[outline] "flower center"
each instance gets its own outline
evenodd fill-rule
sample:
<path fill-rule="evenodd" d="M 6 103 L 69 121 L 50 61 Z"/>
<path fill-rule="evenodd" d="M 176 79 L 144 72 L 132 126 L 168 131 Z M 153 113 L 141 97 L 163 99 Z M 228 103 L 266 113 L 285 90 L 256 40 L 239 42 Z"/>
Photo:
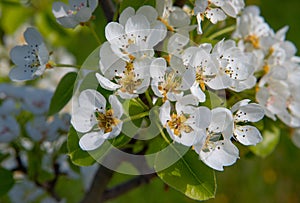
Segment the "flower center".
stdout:
<path fill-rule="evenodd" d="M 259 49 L 260 47 L 259 38 L 257 36 L 253 35 L 250 35 L 246 37 L 245 40 L 247 42 L 251 43 L 252 44 L 254 48 Z"/>
<path fill-rule="evenodd" d="M 170 120 L 167 122 L 168 126 L 173 130 L 175 135 L 180 137 L 182 131 L 186 133 L 189 133 L 193 131 L 192 127 L 189 127 L 191 126 L 185 124 L 188 118 L 184 115 L 182 114 L 178 116 L 177 114 L 173 113 Z"/>
<path fill-rule="evenodd" d="M 107 113 L 102 113 L 96 110 L 95 115 L 96 118 L 98 122 L 98 126 L 99 128 L 104 130 L 105 133 L 111 132 L 113 127 L 117 125 L 120 121 L 120 120 L 113 117 L 113 113 L 114 113 L 112 109 L 110 109 L 105 112 Z"/>
<path fill-rule="evenodd" d="M 162 93 L 164 97 L 164 100 L 168 99 L 166 97 L 166 96 L 168 92 L 173 91 L 175 93 L 179 91 L 175 89 L 178 88 L 181 82 L 181 78 L 173 71 L 168 74 L 166 74 L 165 79 L 159 86 L 158 84 L 158 88 Z"/>

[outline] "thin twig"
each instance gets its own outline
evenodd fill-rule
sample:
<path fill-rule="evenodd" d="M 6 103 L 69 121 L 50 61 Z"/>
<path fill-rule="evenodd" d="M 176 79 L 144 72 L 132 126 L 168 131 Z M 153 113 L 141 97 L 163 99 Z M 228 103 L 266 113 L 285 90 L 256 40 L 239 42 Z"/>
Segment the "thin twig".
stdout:
<path fill-rule="evenodd" d="M 101 6 L 106 17 L 107 21 L 108 22 L 109 22 L 113 21 L 114 13 L 115 15 L 115 10 L 116 10 L 114 5 L 111 0 L 99 0 L 99 4 L 101 4 Z"/>
<path fill-rule="evenodd" d="M 101 165 L 100 165 L 94 177 L 94 179 L 91 185 L 89 190 L 85 195 L 85 196 L 81 202 L 82 203 L 95 203 L 102 202 L 102 196 L 107 186 L 113 175 L 113 171 Z"/>
<path fill-rule="evenodd" d="M 148 184 L 149 183 L 151 179 L 152 179 L 157 176 L 156 175 L 155 173 L 152 174 L 142 175 L 134 178 L 128 181 L 114 187 L 105 191 L 101 200 L 101 202 L 103 202 L 117 197 L 127 192 L 144 184 Z"/>

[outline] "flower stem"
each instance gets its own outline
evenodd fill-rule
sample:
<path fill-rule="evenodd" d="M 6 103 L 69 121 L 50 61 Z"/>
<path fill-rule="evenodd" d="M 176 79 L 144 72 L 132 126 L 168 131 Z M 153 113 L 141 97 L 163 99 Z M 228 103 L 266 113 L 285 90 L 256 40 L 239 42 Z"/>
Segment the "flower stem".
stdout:
<path fill-rule="evenodd" d="M 138 97 L 134 100 L 143 108 L 149 110 L 149 107 Z"/>
<path fill-rule="evenodd" d="M 230 26 L 226 28 L 221 30 L 214 33 L 210 36 L 209 35 L 208 39 L 212 40 L 220 36 L 230 32 L 234 31 L 236 27 L 237 26 L 234 25 Z"/>
<path fill-rule="evenodd" d="M 149 93 L 149 90 L 146 90 L 145 95 L 148 103 L 151 109 L 152 106 L 153 107 L 152 99 Z"/>
<path fill-rule="evenodd" d="M 128 117 L 123 120 L 123 122 L 126 122 L 140 119 L 149 115 L 149 113 L 147 110 L 146 112 L 142 112 L 142 113 L 131 116 Z"/>

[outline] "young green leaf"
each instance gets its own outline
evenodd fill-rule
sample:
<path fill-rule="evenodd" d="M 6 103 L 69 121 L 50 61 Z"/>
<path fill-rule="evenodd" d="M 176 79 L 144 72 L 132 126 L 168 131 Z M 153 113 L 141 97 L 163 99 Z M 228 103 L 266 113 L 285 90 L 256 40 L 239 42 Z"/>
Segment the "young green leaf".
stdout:
<path fill-rule="evenodd" d="M 3 168 L 0 168 L 0 196 L 2 196 L 8 192 L 12 187 L 14 185 L 14 181 L 12 172 Z"/>
<path fill-rule="evenodd" d="M 77 73 L 75 72 L 69 72 L 62 78 L 57 87 L 51 100 L 51 101 L 48 113 L 49 116 L 53 115 L 56 113 L 57 113 L 68 103 L 72 96 L 73 92 L 74 84 L 76 80 L 77 76 Z"/>
<path fill-rule="evenodd" d="M 167 184 L 177 190 L 181 192 L 190 198 L 197 200 L 206 200 L 215 197 L 216 187 L 216 182 L 215 175 L 214 171 L 201 162 L 195 152 L 189 150 L 186 154 L 179 159 L 176 163 L 164 170 L 157 172 L 158 176 Z M 159 154 L 156 159 L 160 162 L 169 157 L 162 157 Z M 175 148 L 173 153 L 177 153 Z"/>

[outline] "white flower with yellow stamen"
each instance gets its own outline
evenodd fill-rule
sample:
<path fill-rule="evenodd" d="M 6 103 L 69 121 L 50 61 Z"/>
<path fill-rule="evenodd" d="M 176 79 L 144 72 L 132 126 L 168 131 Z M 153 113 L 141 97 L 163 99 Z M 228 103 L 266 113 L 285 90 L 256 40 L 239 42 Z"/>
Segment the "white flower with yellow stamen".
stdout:
<path fill-rule="evenodd" d="M 238 149 L 235 145 L 231 143 L 230 138 L 232 137 L 233 129 L 233 117 L 231 111 L 225 108 L 219 107 L 212 110 L 211 121 L 206 131 L 206 134 L 202 140 L 194 145 L 194 150 L 198 153 L 201 160 L 207 165 L 212 168 L 216 170 L 223 171 L 223 166 L 227 166 L 231 165 L 236 162 L 239 157 L 239 153 Z"/>
<path fill-rule="evenodd" d="M 241 39 L 242 41 L 245 45 L 245 49 L 249 51 L 251 51 L 254 49 L 259 49 L 264 48 L 261 44 L 261 39 L 264 37 L 268 37 L 274 35 L 273 31 L 268 24 L 267 24 L 262 16 L 260 16 L 260 11 L 258 7 L 254 6 L 248 6 L 243 10 L 242 15 L 237 18 L 237 27 L 235 31 L 232 36 L 233 38 L 237 39 Z"/>
<path fill-rule="evenodd" d="M 169 101 L 165 102 L 160 109 L 160 113 L 159 115 L 161 123 L 163 124 L 171 138 L 176 142 L 180 143 L 186 146 L 191 146 L 201 141 L 205 135 L 205 130 L 210 123 L 210 119 L 211 111 L 206 107 L 196 107 L 192 105 L 198 105 L 198 101 L 191 95 L 187 95 L 178 101 L 175 106 L 175 111 L 171 113 L 171 105 Z"/>
<path fill-rule="evenodd" d="M 219 83 L 213 83 L 215 86 L 210 88 L 217 89 L 222 89 L 229 88 L 235 91 L 239 92 L 245 89 L 251 88 L 256 84 L 256 80 L 253 75 L 255 69 L 253 65 L 253 61 L 254 59 L 252 53 L 243 52 L 240 48 L 236 46 L 236 43 L 232 40 L 225 40 L 227 41 L 222 40 L 216 44 L 212 51 L 212 55 L 218 60 L 219 64 L 219 73 L 217 77 L 220 78 Z"/>
<path fill-rule="evenodd" d="M 218 23 L 217 22 L 225 20 L 227 16 L 226 15 L 230 16 L 234 18 L 236 17 L 239 12 L 243 9 L 245 5 L 244 0 L 196 0 L 195 3 L 194 11 L 194 15 L 196 15 L 198 23 L 198 34 L 202 34 L 201 22 L 203 21 L 205 16 L 209 20 L 214 24 Z"/>
<path fill-rule="evenodd" d="M 190 89 L 192 94 L 196 97 L 197 97 L 200 102 L 204 102 L 206 98 L 205 99 L 205 95 L 203 91 L 205 91 L 206 85 L 212 88 L 215 87 L 214 83 L 218 83 L 219 78 L 218 77 L 218 62 L 217 60 L 212 58 L 211 54 L 210 54 L 212 47 L 210 44 L 202 44 L 201 46 L 197 47 L 190 47 L 184 51 L 183 56 L 183 61 L 186 66 L 190 66 L 192 67 L 194 72 L 194 76 L 193 80 L 195 81 L 191 88 Z"/>
<path fill-rule="evenodd" d="M 108 78 L 96 72 L 96 77 L 100 85 L 105 89 L 112 91 L 116 91 L 121 98 L 126 99 L 134 98 L 146 91 L 149 85 L 150 81 L 149 69 L 151 61 L 152 60 L 148 58 L 144 58 L 140 60 L 136 59 L 132 62 L 127 62 L 118 67 L 113 65 L 108 72 Z M 126 65 L 123 69 L 122 65 Z"/>
<path fill-rule="evenodd" d="M 31 80 L 42 75 L 47 67 L 48 62 L 49 58 L 49 53 L 43 41 L 43 39 L 39 32 L 34 28 L 27 28 L 24 33 L 24 37 L 27 44 L 22 46 L 17 46 L 12 49 L 10 53 L 11 60 L 17 66 L 10 70 L 9 76 L 11 80 L 16 81 L 22 81 Z"/>
<path fill-rule="evenodd" d="M 157 16 L 157 13 L 153 7 L 149 6 L 143 6 L 135 13 L 134 9 L 130 7 L 126 9 L 120 14 L 119 23 L 115 22 L 112 22 L 107 25 L 105 29 L 105 35 L 112 48 L 116 55 L 125 60 L 130 61 L 133 57 L 137 58 L 145 56 L 153 56 L 154 54 L 153 47 L 165 38 L 167 32 L 166 28 L 164 24 L 156 20 Z"/>
<path fill-rule="evenodd" d="M 176 32 L 181 34 L 185 36 L 188 36 L 189 31 L 193 30 L 197 26 L 193 25 L 190 25 L 191 20 L 189 14 L 182 9 L 182 8 L 175 6 L 173 6 L 173 4 L 172 0 L 156 0 L 156 9 L 158 13 L 158 18 L 161 22 L 165 24 L 168 30 L 172 32 Z"/>
<path fill-rule="evenodd" d="M 80 147 L 84 150 L 93 150 L 101 146 L 106 139 L 111 139 L 119 135 L 121 131 L 123 123 L 120 119 L 123 113 L 123 109 L 121 104 L 118 100 L 116 96 L 112 95 L 109 98 L 109 102 L 112 108 L 107 109 L 106 103 L 106 99 L 100 93 L 95 90 L 88 89 L 81 92 L 79 98 L 79 107 L 74 110 L 71 121 L 72 124 L 77 131 L 84 134 L 80 139 L 79 143 Z"/>
<path fill-rule="evenodd" d="M 150 69 L 150 73 L 152 80 L 151 87 L 155 95 L 162 98 L 165 102 L 167 100 L 174 101 L 183 96 L 183 91 L 188 90 L 193 83 L 192 78 L 193 78 L 192 71 L 186 69 L 184 65 L 181 63 L 181 59 L 177 58 L 174 55 L 171 60 L 171 66 L 168 68 L 165 59 L 161 58 L 154 59 L 151 64 Z"/>

